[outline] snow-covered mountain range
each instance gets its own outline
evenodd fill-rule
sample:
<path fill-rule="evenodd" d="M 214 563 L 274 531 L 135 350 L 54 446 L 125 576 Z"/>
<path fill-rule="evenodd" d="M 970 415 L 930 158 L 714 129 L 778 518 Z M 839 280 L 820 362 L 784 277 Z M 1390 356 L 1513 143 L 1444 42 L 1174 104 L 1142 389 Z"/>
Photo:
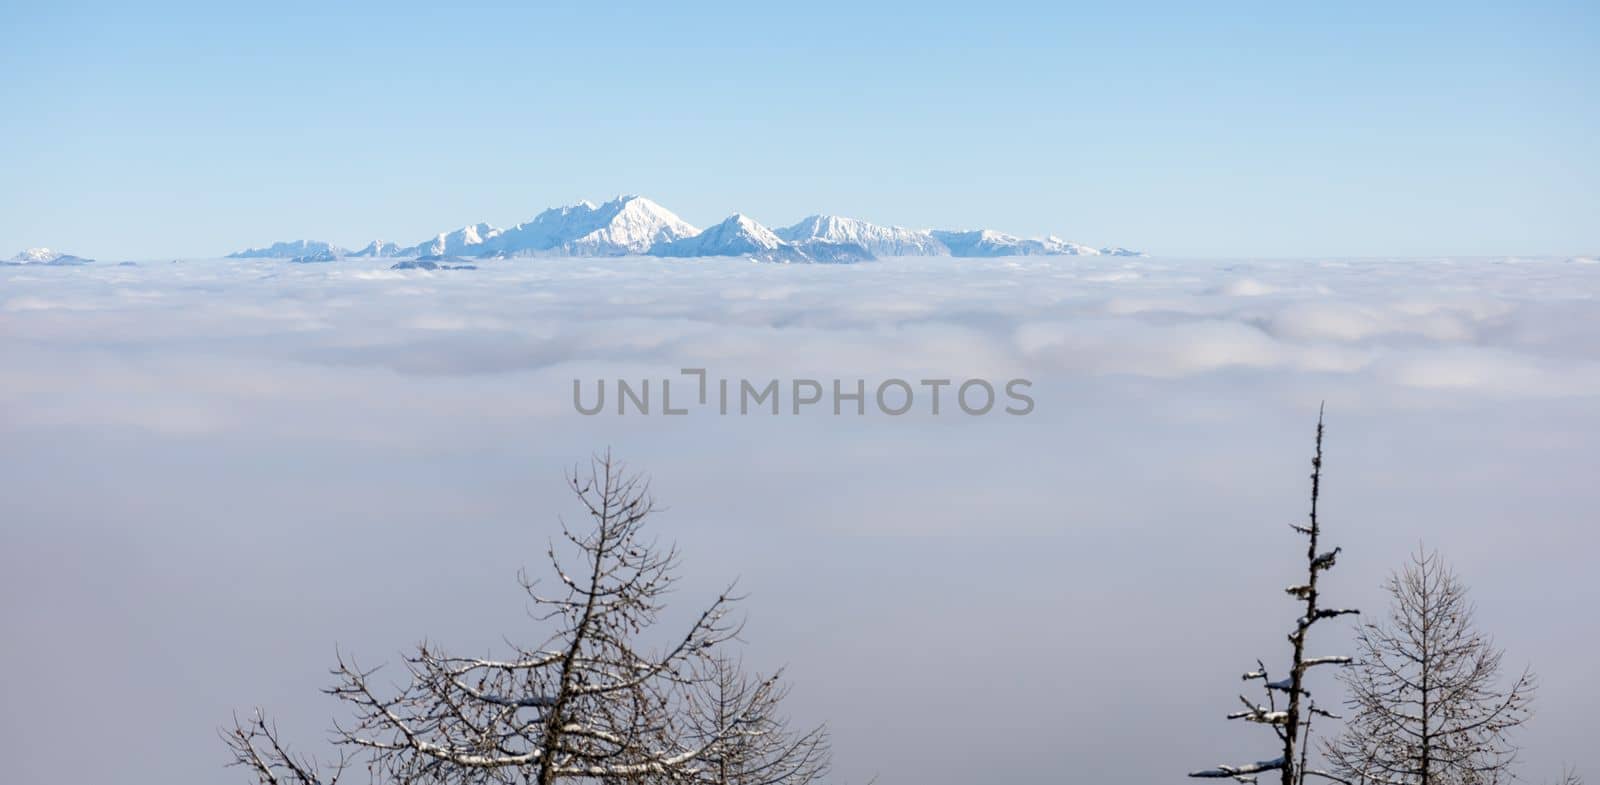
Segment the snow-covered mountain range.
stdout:
<path fill-rule="evenodd" d="M 646 255 L 668 257 L 732 256 L 787 263 L 855 262 L 890 256 L 988 257 L 1022 255 L 1143 255 L 1123 248 L 1096 248 L 1055 238 L 1026 239 L 987 229 L 967 231 L 922 230 L 878 225 L 854 218 L 816 214 L 788 227 L 771 229 L 740 213 L 702 231 L 659 204 L 643 196 L 622 196 L 600 205 L 587 202 L 545 210 L 530 220 L 502 230 L 485 222 L 435 234 L 411 247 L 376 240 L 354 253 L 327 242 L 300 240 L 235 252 L 229 258 L 281 258 L 315 262 L 340 257 L 411 258 L 505 258 L 539 256 L 609 256 Z"/>

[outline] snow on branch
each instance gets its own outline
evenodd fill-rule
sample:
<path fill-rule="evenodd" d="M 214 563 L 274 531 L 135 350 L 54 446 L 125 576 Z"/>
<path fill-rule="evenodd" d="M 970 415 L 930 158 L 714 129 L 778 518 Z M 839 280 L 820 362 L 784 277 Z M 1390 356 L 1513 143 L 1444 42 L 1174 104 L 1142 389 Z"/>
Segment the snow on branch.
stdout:
<path fill-rule="evenodd" d="M 1220 765 L 1214 768 L 1190 772 L 1187 776 L 1194 778 L 1236 778 L 1246 775 L 1285 768 L 1285 759 L 1280 757 L 1274 759 L 1236 766 Z"/>
<path fill-rule="evenodd" d="M 1341 551 L 1342 547 L 1336 547 L 1331 551 L 1325 552 L 1315 557 L 1311 564 L 1312 571 L 1324 571 L 1330 569 L 1335 565 L 1337 556 Z"/>
<path fill-rule="evenodd" d="M 1305 769 L 1304 774 L 1311 776 L 1317 776 L 1344 785 L 1355 785 L 1349 780 L 1345 779 L 1325 770 L 1317 769 Z"/>
<path fill-rule="evenodd" d="M 1247 710 L 1240 712 L 1235 712 L 1227 715 L 1227 719 L 1244 719 L 1251 722 L 1266 724 L 1281 725 L 1286 723 L 1288 716 L 1287 712 L 1279 710 L 1273 710 L 1263 706 L 1252 704 L 1241 695 L 1241 701 L 1246 702 Z"/>

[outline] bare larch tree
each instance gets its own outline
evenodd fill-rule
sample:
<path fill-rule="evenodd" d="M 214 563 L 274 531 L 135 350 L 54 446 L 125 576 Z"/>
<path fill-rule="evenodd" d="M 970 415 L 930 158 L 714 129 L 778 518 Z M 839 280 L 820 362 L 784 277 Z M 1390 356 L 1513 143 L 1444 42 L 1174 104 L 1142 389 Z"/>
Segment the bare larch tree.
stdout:
<path fill-rule="evenodd" d="M 547 549 L 557 589 L 547 596 L 523 574 L 536 619 L 553 629 L 540 645 L 511 645 L 511 656 L 501 659 L 453 656 L 425 642 L 407 657 L 404 685 L 381 689 L 369 671 L 340 655 L 329 693 L 350 707 L 354 719 L 334 726 L 332 740 L 343 756 L 328 765 L 292 754 L 260 711 L 223 732 L 235 760 L 265 785 L 331 785 L 354 764 L 366 769 L 374 782 L 410 783 L 726 783 L 742 785 L 806 785 L 826 768 L 829 748 L 822 729 L 793 734 L 776 711 L 786 689 L 776 678 L 745 675 L 722 652 L 740 630 L 729 615 L 738 598 L 725 590 L 680 633 L 649 647 L 640 640 L 649 637 L 675 580 L 676 550 L 645 539 L 645 522 L 655 509 L 646 480 L 628 473 L 606 453 L 567 479 L 589 518 L 581 528 L 562 523 L 563 546 Z"/>
<path fill-rule="evenodd" d="M 749 675 L 738 663 L 722 655 L 711 660 L 706 678 L 696 680 L 700 687 L 694 697 L 691 724 L 695 738 L 709 738 L 732 726 L 740 731 L 707 753 L 704 759 L 706 766 L 701 780 L 712 785 L 805 785 L 819 781 L 829 769 L 829 747 L 826 729 L 821 727 L 793 733 L 778 706 L 789 690 L 779 682 L 780 673 L 763 679 Z"/>
<path fill-rule="evenodd" d="M 1311 721 L 1314 716 L 1333 717 L 1313 703 L 1306 685 L 1306 676 L 1311 669 L 1324 665 L 1348 665 L 1353 660 L 1346 656 L 1308 656 L 1308 634 L 1315 624 L 1326 619 L 1359 612 L 1353 609 L 1326 608 L 1320 603 L 1319 577 L 1334 566 L 1340 548 L 1322 552 L 1321 531 L 1318 513 L 1323 457 L 1324 425 L 1319 412 L 1315 438 L 1315 452 L 1312 461 L 1310 509 L 1306 525 L 1292 524 L 1290 528 L 1307 539 L 1305 582 L 1287 587 L 1286 592 L 1304 607 L 1287 638 L 1291 648 L 1291 658 L 1287 676 L 1274 680 L 1260 659 L 1256 668 L 1242 675 L 1245 681 L 1261 681 L 1266 703 L 1262 705 L 1241 695 L 1240 699 L 1246 708 L 1228 715 L 1228 719 L 1240 719 L 1270 727 L 1278 739 L 1280 752 L 1277 757 L 1246 764 L 1222 765 L 1189 773 L 1190 778 L 1232 778 L 1242 782 L 1256 782 L 1259 773 L 1278 771 L 1283 785 L 1299 785 L 1311 774 L 1332 778 L 1329 773 L 1308 768 L 1308 751 L 1311 746 Z"/>
<path fill-rule="evenodd" d="M 1583 780 L 1575 768 L 1568 767 L 1564 769 L 1561 779 L 1557 781 L 1557 785 L 1583 785 Z"/>
<path fill-rule="evenodd" d="M 1384 622 L 1363 624 L 1357 636 L 1359 663 L 1342 675 L 1349 692 L 1347 703 L 1351 715 L 1341 736 L 1327 748 L 1328 756 L 1338 773 L 1350 782 L 1377 785 L 1480 785 L 1510 780 L 1517 750 L 1508 735 L 1529 718 L 1535 677 L 1526 669 L 1502 689 L 1498 684 L 1503 653 L 1474 626 L 1474 608 L 1467 598 L 1467 589 L 1438 553 L 1419 550 L 1406 565 L 1390 577 L 1385 586 L 1392 603 Z"/>

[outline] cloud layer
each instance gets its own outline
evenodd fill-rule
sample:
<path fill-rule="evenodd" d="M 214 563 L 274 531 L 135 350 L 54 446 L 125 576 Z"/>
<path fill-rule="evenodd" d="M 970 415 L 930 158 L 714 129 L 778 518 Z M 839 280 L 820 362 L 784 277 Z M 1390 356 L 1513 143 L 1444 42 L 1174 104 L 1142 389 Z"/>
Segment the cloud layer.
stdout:
<path fill-rule="evenodd" d="M 1562 761 L 1600 767 L 1582 740 L 1600 732 L 1586 707 L 1600 686 L 1581 652 L 1600 643 L 1594 630 L 1572 627 L 1599 598 L 1589 576 L 1600 413 L 1600 266 L 1564 259 L 1211 261 L 1021 257 L 991 260 L 910 259 L 843 267 L 758 265 L 734 261 L 524 260 L 453 272 L 390 271 L 380 263 L 193 262 L 71 268 L 0 268 L 0 456 L 0 617 L 10 641 L 0 666 L 32 676 L 9 690 L 2 737 L 23 782 L 52 778 L 79 742 L 39 731 L 82 721 L 82 705 L 118 706 L 145 718 L 108 738 L 83 778 L 198 783 L 225 777 L 211 730 L 234 709 L 265 702 L 314 749 L 333 707 L 314 692 L 335 643 L 379 660 L 422 635 L 463 648 L 492 648 L 503 634 L 529 633 L 511 575 L 536 560 L 556 514 L 573 511 L 559 488 L 564 465 L 609 445 L 652 474 L 666 506 L 661 532 L 685 547 L 690 572 L 682 603 L 738 574 L 751 590 L 751 660 L 790 666 L 797 715 L 833 719 L 845 781 L 1045 783 L 1090 770 L 1108 782 L 1149 782 L 1265 749 L 1263 740 L 1223 722 L 1242 666 L 1278 652 L 1293 542 L 1282 525 L 1302 513 L 1310 424 L 1322 400 L 1330 407 L 1330 535 L 1351 553 L 1333 589 L 1352 604 L 1378 607 L 1377 582 L 1420 539 L 1444 549 L 1474 586 L 1486 626 L 1550 685 L 1528 739 L 1529 777 L 1550 777 Z M 1026 417 L 831 415 L 824 405 L 802 415 L 579 416 L 572 409 L 572 380 L 677 378 L 684 367 L 731 379 L 1030 378 L 1037 409 Z M 1172 741 L 1155 755 L 1138 746 L 1153 734 Z"/>

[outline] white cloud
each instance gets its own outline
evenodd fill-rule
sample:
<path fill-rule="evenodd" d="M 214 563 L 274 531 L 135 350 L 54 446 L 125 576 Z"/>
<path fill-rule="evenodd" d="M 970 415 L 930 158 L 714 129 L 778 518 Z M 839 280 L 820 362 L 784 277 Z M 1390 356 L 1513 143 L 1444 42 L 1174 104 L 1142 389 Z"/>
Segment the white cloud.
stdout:
<path fill-rule="evenodd" d="M 791 665 L 797 714 L 836 722 L 841 779 L 860 782 L 897 761 L 884 751 L 1010 749 L 1016 772 L 1058 771 L 1057 739 L 1102 735 L 1072 748 L 1076 766 L 1142 783 L 1179 775 L 1241 737 L 1215 716 L 1234 700 L 1237 668 L 1281 642 L 1283 522 L 1303 513 L 1310 420 L 1323 400 L 1329 408 L 1328 536 L 1350 553 L 1330 587 L 1343 603 L 1373 605 L 1380 576 L 1420 538 L 1461 556 L 1481 581 L 1484 621 L 1553 683 L 1575 683 L 1590 667 L 1565 620 L 1594 607 L 1593 446 L 1600 421 L 1600 267 L 1557 260 L 1305 261 L 1260 262 L 1034 258 L 894 261 L 841 268 L 650 260 L 517 260 L 446 273 L 388 271 L 380 261 L 315 265 L 230 261 L 0 272 L 0 598 L 0 627 L 19 640 L 51 640 L 46 653 L 5 666 L 35 677 L 6 697 L 34 727 L 65 727 L 87 703 L 145 706 L 151 720 L 114 737 L 109 761 L 145 760 L 144 769 L 88 773 L 199 785 L 217 775 L 168 776 L 199 757 L 230 710 L 270 696 L 303 743 L 314 746 L 329 707 L 314 690 L 333 643 L 375 659 L 419 636 L 485 645 L 527 629 L 510 575 L 536 559 L 556 514 L 571 511 L 558 482 L 567 462 L 608 445 L 653 475 L 667 509 L 662 535 L 683 544 L 691 587 L 746 575 L 756 660 Z M 786 416 L 582 417 L 571 409 L 572 380 L 674 378 L 686 366 L 730 378 L 1031 378 L 1038 407 L 1030 416 Z M 1016 727 L 959 728 L 935 721 L 926 681 L 950 670 L 949 642 L 971 633 L 999 642 L 1006 667 L 962 688 L 971 714 L 1019 718 Z M 1596 732 L 1584 690 L 1545 694 L 1529 747 Z M 1157 683 L 1085 682 L 1074 673 L 1164 669 L 1181 646 L 1184 671 Z M 71 738 L 42 737 L 12 757 L 28 772 L 74 755 Z M 1161 755 L 1130 755 L 1129 743 L 1153 733 L 1184 741 Z M 1475 565 L 1512 543 L 1537 543 L 1537 554 Z M 84 682 L 107 648 L 123 670 Z M 946 768 L 929 765 L 914 781 L 956 785 Z M 225 659 L 172 656 L 189 648 L 231 651 Z M 1249 632 L 1215 641 L 1218 625 Z M 1058 710 L 1081 706 L 1088 725 Z"/>

